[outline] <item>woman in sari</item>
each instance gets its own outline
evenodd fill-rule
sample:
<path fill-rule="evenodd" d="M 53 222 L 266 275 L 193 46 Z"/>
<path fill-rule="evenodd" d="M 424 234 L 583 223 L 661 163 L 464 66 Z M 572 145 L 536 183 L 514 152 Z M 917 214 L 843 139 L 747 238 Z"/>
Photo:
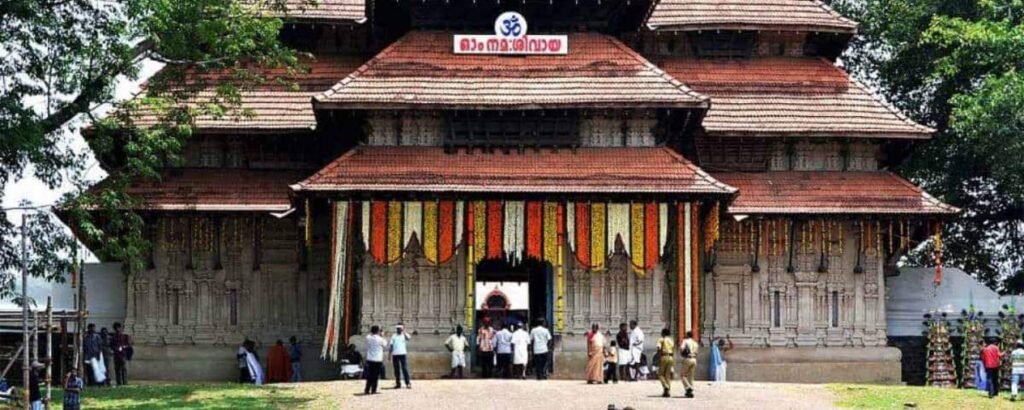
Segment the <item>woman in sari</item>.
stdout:
<path fill-rule="evenodd" d="M 603 383 L 603 372 L 605 339 L 603 334 L 599 330 L 599 326 L 595 322 L 592 326 L 591 331 L 587 333 L 588 353 L 588 360 L 586 368 L 587 380 L 587 384 L 599 384 Z"/>

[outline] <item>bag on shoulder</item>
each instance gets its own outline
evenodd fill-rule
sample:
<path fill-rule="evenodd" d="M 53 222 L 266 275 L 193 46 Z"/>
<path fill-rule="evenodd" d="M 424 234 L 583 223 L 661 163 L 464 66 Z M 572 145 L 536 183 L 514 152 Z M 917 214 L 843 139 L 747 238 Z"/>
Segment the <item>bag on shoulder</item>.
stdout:
<path fill-rule="evenodd" d="M 689 345 L 684 343 L 683 345 L 683 349 L 681 351 L 681 355 L 683 359 L 690 358 L 692 354 L 691 349 L 690 351 Z"/>

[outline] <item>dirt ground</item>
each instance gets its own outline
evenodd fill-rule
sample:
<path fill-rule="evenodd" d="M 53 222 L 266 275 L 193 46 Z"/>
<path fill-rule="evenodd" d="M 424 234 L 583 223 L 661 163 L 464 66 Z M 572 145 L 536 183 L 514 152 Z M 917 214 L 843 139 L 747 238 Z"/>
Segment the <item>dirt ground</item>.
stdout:
<path fill-rule="evenodd" d="M 478 410 L 482 408 L 519 410 L 582 409 L 607 410 L 613 405 L 620 410 L 628 406 L 636 410 L 692 408 L 743 409 L 831 409 L 835 398 L 823 385 L 808 385 L 729 382 L 721 384 L 698 382 L 694 399 L 682 398 L 684 392 L 679 381 L 673 383 L 672 398 L 662 398 L 660 384 L 656 381 L 648 381 L 602 385 L 587 385 L 584 381 L 566 380 L 537 381 L 468 379 L 464 380 L 433 380 L 413 381 L 413 389 L 393 390 L 393 380 L 382 380 L 379 394 L 366 396 L 362 395 L 363 381 L 344 381 L 313 383 L 303 383 L 299 388 L 316 390 L 318 396 L 334 400 L 317 400 L 317 407 L 352 409 L 414 409 L 447 410 L 467 409 Z"/>

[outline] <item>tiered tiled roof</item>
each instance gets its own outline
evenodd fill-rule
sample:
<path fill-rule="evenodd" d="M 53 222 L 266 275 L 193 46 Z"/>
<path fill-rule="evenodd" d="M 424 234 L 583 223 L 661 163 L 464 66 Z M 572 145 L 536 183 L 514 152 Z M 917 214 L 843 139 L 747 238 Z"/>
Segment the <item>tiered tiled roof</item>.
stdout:
<path fill-rule="evenodd" d="M 957 208 L 943 203 L 904 179 L 889 172 L 877 171 L 848 172 L 834 171 L 807 172 L 803 171 L 781 171 L 777 172 L 743 173 L 717 172 L 712 176 L 739 189 L 739 195 L 727 209 L 733 214 L 950 214 L 958 212 Z"/>
<path fill-rule="evenodd" d="M 609 36 L 593 33 L 569 34 L 567 55 L 498 56 L 494 55 L 458 55 L 453 53 L 453 34 L 438 32 L 411 32 L 397 41 L 328 91 L 314 98 L 322 106 L 357 109 L 404 108 L 524 109 L 574 107 L 707 107 L 706 99 L 669 76 L 624 44 Z"/>
<path fill-rule="evenodd" d="M 668 59 L 661 64 L 666 71 L 698 91 L 712 97 L 712 106 L 702 124 L 709 135 L 722 136 L 830 136 L 896 138 L 929 138 L 933 130 L 909 120 L 892 107 L 878 100 L 862 85 L 826 59 L 774 57 L 734 60 L 681 57 Z"/>
<path fill-rule="evenodd" d="M 689 31 L 722 29 L 727 30 L 783 30 L 852 33 L 856 31 L 857 23 L 843 17 L 819 0 L 656 0 L 647 19 L 647 27 L 657 30 L 676 30 Z"/>
<path fill-rule="evenodd" d="M 174 211 L 284 211 L 291 208 L 289 185 L 308 175 L 308 172 L 285 170 L 270 170 L 203 168 L 188 168 L 164 171 L 161 179 L 135 182 L 126 192 L 141 202 L 139 209 L 144 210 Z M 101 182 L 90 189 L 95 191 L 103 188 L 105 183 Z"/>
<path fill-rule="evenodd" d="M 293 186 L 296 191 L 379 191 L 504 193 L 626 193 L 682 194 L 686 193 L 733 194 L 735 189 L 717 181 L 681 156 L 666 148 L 586 148 L 536 151 L 528 150 L 522 153 L 445 153 L 442 148 L 430 147 L 362 146 L 352 150 L 302 182 Z"/>
<path fill-rule="evenodd" d="M 288 11 L 282 17 L 292 18 L 306 20 L 337 21 L 349 21 L 357 23 L 363 23 L 366 19 L 366 0 L 285 0 L 285 7 Z"/>
<path fill-rule="evenodd" d="M 204 117 L 197 119 L 196 125 L 199 129 L 238 132 L 267 131 L 307 131 L 315 128 L 316 122 L 311 101 L 312 96 L 323 91 L 358 68 L 363 59 L 348 56 L 320 55 L 304 64 L 308 71 L 287 75 L 285 69 L 268 69 L 262 74 L 271 77 L 263 84 L 241 90 L 240 108 L 220 118 Z M 214 95 L 213 88 L 222 82 L 227 73 L 206 73 L 202 76 L 204 89 L 195 93 L 187 103 L 195 104 L 209 102 Z M 143 110 L 135 121 L 139 126 L 152 126 L 158 119 L 153 111 Z M 198 84 L 197 75 L 185 79 L 193 84 Z"/>

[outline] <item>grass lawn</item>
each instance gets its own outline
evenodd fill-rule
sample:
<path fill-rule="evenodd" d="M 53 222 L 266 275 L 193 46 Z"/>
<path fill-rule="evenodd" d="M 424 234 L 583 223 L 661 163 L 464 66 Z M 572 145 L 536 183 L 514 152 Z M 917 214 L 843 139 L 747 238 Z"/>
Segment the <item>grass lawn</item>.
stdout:
<path fill-rule="evenodd" d="M 906 404 L 913 403 L 920 409 L 1019 409 L 1024 408 L 1024 402 L 1010 402 L 1008 391 L 995 399 L 988 399 L 986 392 L 975 390 L 944 389 L 916 386 L 884 386 L 839 384 L 828 386 L 829 390 L 836 394 L 837 398 L 836 405 L 843 408 L 868 409 L 904 409 Z"/>
<path fill-rule="evenodd" d="M 169 384 L 135 385 L 112 388 L 89 388 L 82 392 L 82 409 L 144 409 L 148 410 L 171 409 L 280 409 L 321 408 L 330 407 L 318 402 L 318 397 L 312 391 L 287 387 L 256 386 L 221 383 L 207 384 Z M 54 409 L 61 409 L 63 404 L 62 391 L 55 389 L 53 399 Z"/>

